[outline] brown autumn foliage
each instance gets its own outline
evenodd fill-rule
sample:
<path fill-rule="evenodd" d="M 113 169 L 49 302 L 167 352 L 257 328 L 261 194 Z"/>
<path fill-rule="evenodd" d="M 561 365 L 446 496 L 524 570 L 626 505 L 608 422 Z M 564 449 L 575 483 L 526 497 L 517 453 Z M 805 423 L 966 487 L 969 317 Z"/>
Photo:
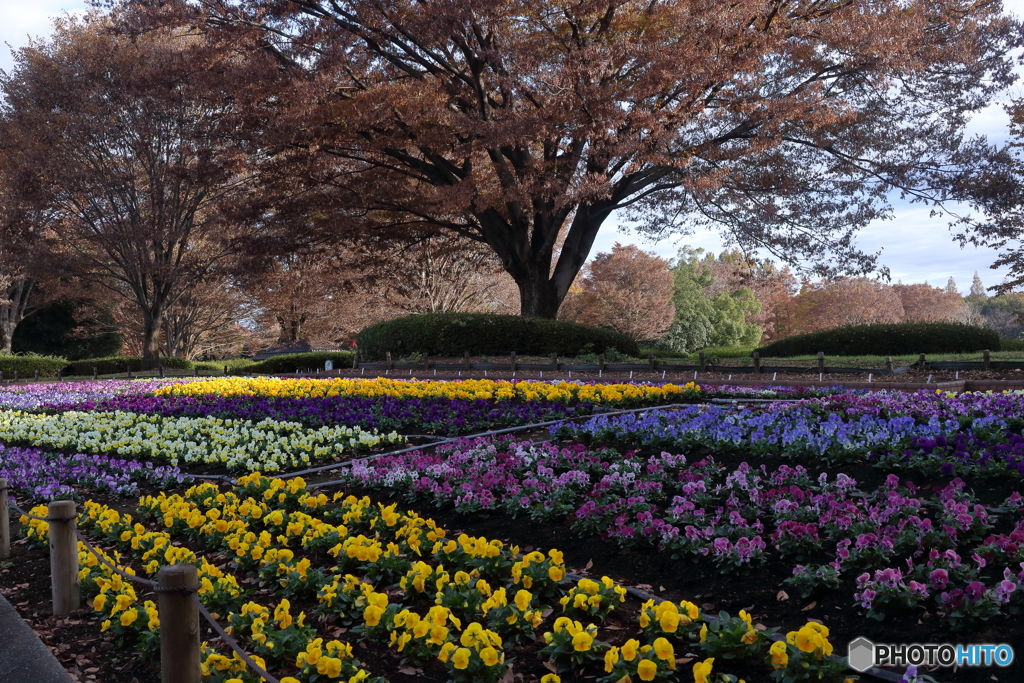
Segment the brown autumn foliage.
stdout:
<path fill-rule="evenodd" d="M 594 326 L 608 326 L 637 340 L 651 340 L 660 338 L 673 322 L 675 311 L 672 301 L 674 277 L 669 268 L 669 261 L 631 245 L 615 243 L 610 253 L 599 253 L 581 274 L 578 283 L 567 299 L 561 317 Z"/>
<path fill-rule="evenodd" d="M 792 301 L 792 334 L 800 334 L 850 325 L 881 323 L 898 323 L 904 321 L 904 310 L 899 296 L 891 286 L 869 278 L 838 278 L 813 282 L 805 281 L 800 292 Z"/>
<path fill-rule="evenodd" d="M 938 322 L 955 321 L 960 317 L 963 300 L 957 293 L 949 292 L 942 288 L 934 287 L 927 284 L 911 284 L 907 285 L 900 283 L 892 286 L 900 300 L 904 311 L 904 322 Z"/>
<path fill-rule="evenodd" d="M 228 136 L 239 123 L 225 87 L 249 68 L 212 41 L 201 40 L 169 28 L 133 38 L 114 34 L 105 18 L 93 13 L 87 21 L 67 18 L 56 21 L 52 38 L 17 51 L 13 70 L 0 79 L 4 99 L 1 137 L 19 200 L 50 217 L 48 235 L 66 273 L 104 285 L 135 304 L 142 326 L 142 352 L 149 364 L 156 362 L 164 318 L 180 298 L 208 278 L 246 235 L 247 224 L 230 215 L 248 190 L 245 148 Z"/>
<path fill-rule="evenodd" d="M 677 0 L 486 0 L 291 0 L 175 0 L 139 4 L 129 23 L 137 27 L 177 21 L 248 44 L 251 55 L 273 54 L 278 64 L 266 77 L 267 90 L 242 93 L 254 120 L 265 121 L 260 144 L 277 152 L 266 160 L 279 176 L 302 185 L 302 194 L 323 217 L 360 214 L 377 236 L 427 229 L 444 229 L 487 245 L 518 285 L 522 313 L 553 318 L 611 212 L 638 207 L 649 231 L 660 232 L 702 220 L 725 226 L 745 250 L 762 247 L 787 260 L 806 258 L 817 264 L 818 275 L 868 271 L 875 259 L 855 249 L 853 231 L 888 210 L 884 192 L 894 186 L 925 195 L 932 171 L 947 162 L 968 110 L 975 109 L 1012 80 L 1009 50 L 1019 41 L 1020 27 L 994 3 L 966 4 L 952 0 L 832 3 L 738 0 L 728 5 Z M 339 218 L 330 229 L 349 232 L 353 226 Z M 564 230 L 566 245 L 555 257 L 555 242 Z"/>

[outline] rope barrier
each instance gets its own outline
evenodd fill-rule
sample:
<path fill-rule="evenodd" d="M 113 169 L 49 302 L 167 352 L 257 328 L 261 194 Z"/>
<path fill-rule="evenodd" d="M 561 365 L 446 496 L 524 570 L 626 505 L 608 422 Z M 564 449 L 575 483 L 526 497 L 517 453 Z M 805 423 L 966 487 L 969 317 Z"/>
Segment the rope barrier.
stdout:
<path fill-rule="evenodd" d="M 182 586 L 160 586 L 154 581 L 131 574 L 109 562 L 103 554 L 86 538 L 76 526 L 73 530 L 77 538 L 98 561 L 117 574 L 124 578 L 144 586 L 156 593 L 188 593 L 197 606 L 200 612 L 218 635 L 242 660 L 255 673 L 269 683 L 281 683 L 277 679 L 256 663 L 219 624 L 202 604 L 195 590 Z M 40 517 L 29 513 L 18 506 L 13 498 L 9 498 L 9 507 L 19 514 L 32 519 L 45 522 L 77 520 L 77 517 L 62 517 L 58 518 Z"/>
<path fill-rule="evenodd" d="M 79 541 L 83 543 L 90 552 L 104 565 L 119 575 L 130 580 L 145 586 L 155 591 L 160 592 L 156 582 L 151 580 L 128 573 L 107 561 L 104 557 L 80 531 L 76 526 L 73 530 Z"/>
<path fill-rule="evenodd" d="M 192 592 L 191 598 L 197 606 L 199 611 L 218 635 L 242 660 L 255 673 L 269 683 L 281 683 L 277 679 L 256 663 L 237 643 L 219 624 L 202 604 L 195 592 Z"/>

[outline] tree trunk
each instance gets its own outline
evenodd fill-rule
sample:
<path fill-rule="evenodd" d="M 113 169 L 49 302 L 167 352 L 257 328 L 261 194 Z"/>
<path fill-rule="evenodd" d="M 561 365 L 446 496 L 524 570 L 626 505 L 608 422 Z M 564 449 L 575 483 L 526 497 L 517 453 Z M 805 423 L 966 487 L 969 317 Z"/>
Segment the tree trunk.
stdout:
<path fill-rule="evenodd" d="M 562 299 L 558 294 L 558 289 L 555 282 L 548 278 L 534 277 L 517 281 L 521 300 L 521 316 L 554 319 L 557 315 Z"/>
<path fill-rule="evenodd" d="M 142 369 L 149 370 L 157 368 L 159 364 L 160 338 L 160 334 L 162 323 L 162 316 L 147 314 L 143 316 L 143 352 Z"/>

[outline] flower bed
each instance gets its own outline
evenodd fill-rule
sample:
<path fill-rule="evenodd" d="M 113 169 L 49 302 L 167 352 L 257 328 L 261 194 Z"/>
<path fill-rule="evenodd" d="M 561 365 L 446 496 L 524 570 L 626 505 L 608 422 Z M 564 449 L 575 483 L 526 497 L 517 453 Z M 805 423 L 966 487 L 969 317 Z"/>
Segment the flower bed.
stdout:
<path fill-rule="evenodd" d="M 204 417 L 192 418 L 173 418 L 124 412 L 98 413 L 70 411 L 54 415 L 35 414 L 16 411 L 2 411 L 0 415 L 0 441 L 92 453 L 148 458 L 172 464 L 221 465 L 230 469 L 274 471 L 305 466 L 316 461 L 335 460 L 344 453 L 362 451 L 379 444 L 401 441 L 402 437 L 394 433 L 383 435 L 353 427 L 323 427 L 317 430 L 304 428 L 301 424 L 264 419 L 257 422 Z"/>
<path fill-rule="evenodd" d="M 613 405 L 627 405 L 666 402 L 700 397 L 700 387 L 692 382 L 682 386 L 673 384 L 607 384 L 564 382 L 470 380 L 448 381 L 373 379 L 285 379 L 260 377 L 256 378 L 230 378 L 203 380 L 159 388 L 153 394 L 160 396 L 259 396 L 296 398 L 330 396 L 353 396 L 411 398 L 483 399 L 576 402 Z"/>
<path fill-rule="evenodd" d="M 95 455 L 80 454 L 68 455 L 31 448 L 8 447 L 0 444 L 0 478 L 6 478 L 10 486 L 17 491 L 27 493 L 29 497 L 48 501 L 81 495 L 82 491 L 106 492 L 117 495 L 130 495 L 136 493 L 139 482 L 164 487 L 189 483 L 192 479 L 173 466 L 155 466 L 150 462 L 141 462 Z"/>
<path fill-rule="evenodd" d="M 116 548 L 105 555 L 111 562 L 134 563 L 150 576 L 166 563 L 196 563 L 200 576 L 200 598 L 257 660 L 287 683 L 339 680 L 377 682 L 393 670 L 376 671 L 356 657 L 352 643 L 388 648 L 425 680 L 504 681 L 515 652 L 518 670 L 549 683 L 595 677 L 604 682 L 623 680 L 676 680 L 677 669 L 695 658 L 676 659 L 690 649 L 704 653 L 692 668 L 695 681 L 714 671 L 751 671 L 781 681 L 800 674 L 842 681 L 842 665 L 827 658 L 832 651 L 827 627 L 812 621 L 769 648 L 771 632 L 746 613 L 706 615 L 692 602 L 625 605 L 625 591 L 610 579 L 569 581 L 558 550 L 522 552 L 495 541 L 463 535 L 453 540 L 431 520 L 352 496 L 315 494 L 298 479 L 287 483 L 254 475 L 243 479 L 229 492 L 205 483 L 180 495 L 162 495 L 140 499 L 138 521 L 99 504 L 88 504 L 78 523 L 88 534 Z M 80 547 L 82 591 L 101 620 L 101 630 L 113 633 L 123 647 L 136 647 L 149 657 L 158 654 L 160 621 L 155 603 Z M 241 661 L 203 644 L 203 675 L 206 682 L 257 681 Z M 46 543 L 46 524 L 23 518 L 31 543 Z M 266 589 L 253 596 L 244 588 L 246 575 L 259 577 Z M 547 673 L 532 656 L 539 653 L 558 674 Z M 328 640 L 328 632 L 347 633 L 344 640 Z"/>
<path fill-rule="evenodd" d="M 58 406 L 68 409 L 85 402 L 92 402 L 122 396 L 138 396 L 147 394 L 158 388 L 190 381 L 179 379 L 142 379 L 138 380 L 115 380 L 37 383 L 13 386 L 0 391 L 0 408 L 7 408 L 29 410 Z"/>
<path fill-rule="evenodd" d="M 451 506 L 462 515 L 497 510 L 547 524 L 567 517 L 579 537 L 598 535 L 623 547 L 653 547 L 675 558 L 728 573 L 770 561 L 794 565 L 789 583 L 805 597 L 839 586 L 843 577 L 884 569 L 884 579 L 860 576 L 858 599 L 866 609 L 893 607 L 930 609 L 952 627 L 959 628 L 966 617 L 946 604 L 973 590 L 987 617 L 1016 613 L 1024 599 L 1024 541 L 1024 500 L 1016 491 L 995 508 L 1004 514 L 992 514 L 956 479 L 934 494 L 892 475 L 874 490 L 858 490 L 858 482 L 846 475 L 811 477 L 803 466 L 751 467 L 745 462 L 731 471 L 709 457 L 690 464 L 685 457 L 662 453 L 644 458 L 607 449 L 593 451 L 579 445 L 560 448 L 550 444 L 480 439 L 440 447 L 432 455 L 415 452 L 342 468 L 340 479 L 362 487 L 394 489 L 410 498 Z M 1005 533 L 991 533 L 997 519 L 1005 519 Z M 877 582 L 886 580 L 887 591 L 877 590 Z M 972 563 L 967 557 L 987 558 Z"/>
<path fill-rule="evenodd" d="M 557 436 L 642 447 L 682 450 L 704 447 L 727 452 L 741 451 L 761 456 L 819 460 L 833 463 L 852 462 L 869 458 L 895 469 L 940 471 L 944 474 L 982 474 L 993 476 L 1024 474 L 1024 441 L 1019 434 L 1024 422 L 1024 395 L 966 394 L 953 397 L 942 394 L 877 394 L 869 395 L 847 394 L 792 403 L 777 403 L 755 408 L 736 408 L 694 405 L 674 410 L 610 416 L 596 416 L 581 424 L 566 423 L 552 430 Z"/>
<path fill-rule="evenodd" d="M 428 433 L 457 434 L 542 422 L 589 414 L 594 406 L 586 403 L 570 405 L 555 401 L 503 401 L 480 399 L 414 398 L 347 396 L 300 398 L 241 395 L 237 396 L 162 396 L 126 396 L 78 403 L 75 409 L 104 412 L 128 412 L 160 415 L 167 417 L 193 417 L 208 416 L 226 419 L 245 420 L 269 419 L 299 423 L 314 428 L 344 424 L 369 430 Z M 51 404 L 50 408 L 60 410 L 61 406 Z"/>

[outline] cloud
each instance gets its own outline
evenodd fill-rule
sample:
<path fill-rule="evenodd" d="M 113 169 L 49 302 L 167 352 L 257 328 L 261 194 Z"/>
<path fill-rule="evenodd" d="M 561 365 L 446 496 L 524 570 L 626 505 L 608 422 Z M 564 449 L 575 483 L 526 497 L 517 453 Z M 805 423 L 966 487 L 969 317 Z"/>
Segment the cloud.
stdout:
<path fill-rule="evenodd" d="M 0 16 L 4 17 L 0 25 L 0 69 L 9 70 L 13 63 L 11 49 L 16 50 L 27 45 L 30 38 L 47 36 L 50 32 L 53 18 L 67 12 L 78 14 L 84 13 L 87 8 L 86 3 L 78 0 L 0 0 Z"/>

